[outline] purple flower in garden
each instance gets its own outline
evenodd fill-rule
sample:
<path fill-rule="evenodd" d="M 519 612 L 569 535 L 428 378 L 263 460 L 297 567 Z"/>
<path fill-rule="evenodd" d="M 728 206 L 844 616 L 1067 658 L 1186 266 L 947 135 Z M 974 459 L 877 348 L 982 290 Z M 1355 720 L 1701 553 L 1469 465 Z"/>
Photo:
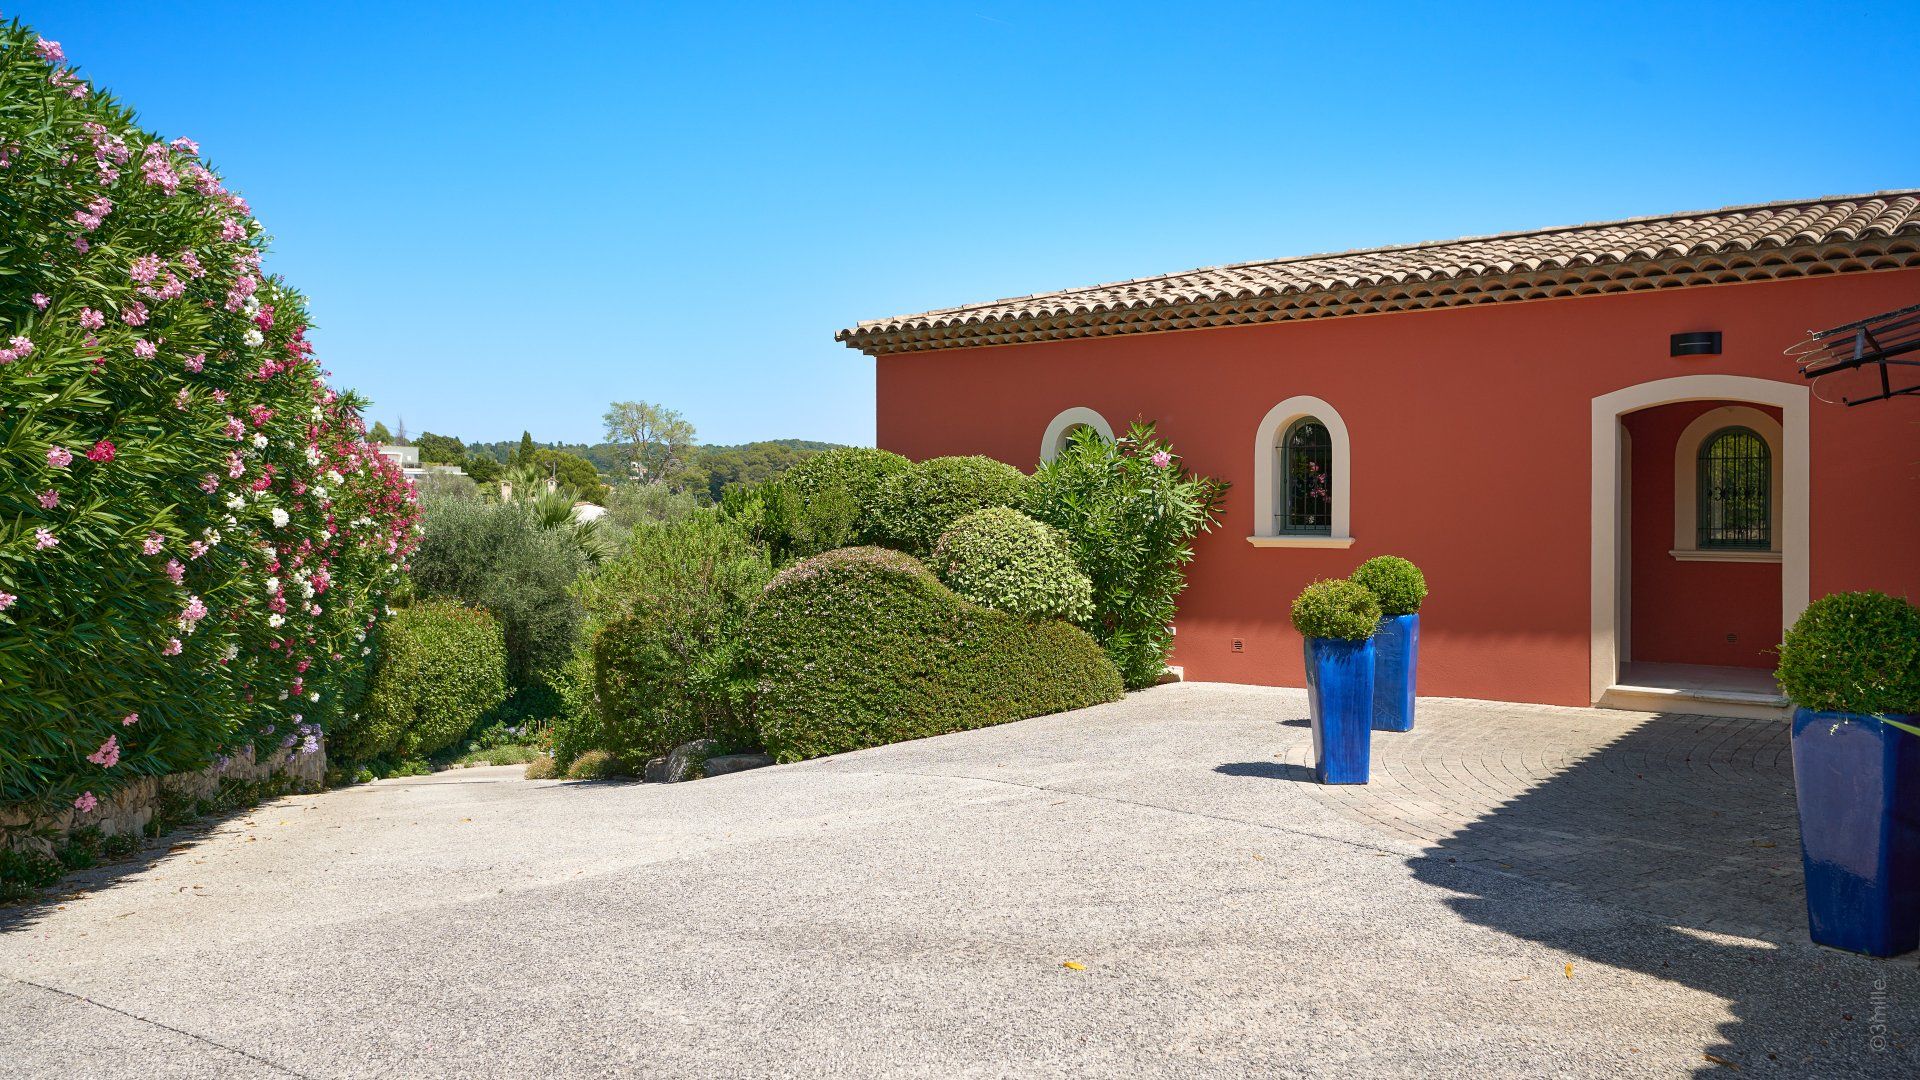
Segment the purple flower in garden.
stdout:
<path fill-rule="evenodd" d="M 35 40 L 34 51 L 42 59 L 53 64 L 60 64 L 65 62 L 66 58 L 61 43 L 57 41 L 40 37 Z"/>
<path fill-rule="evenodd" d="M 95 809 L 98 804 L 96 796 L 90 791 L 86 791 L 74 800 L 73 805 L 75 809 L 82 813 L 88 813 Z"/>
<path fill-rule="evenodd" d="M 0 611 L 5 611 L 16 603 L 18 598 L 15 594 L 0 591 Z"/>
<path fill-rule="evenodd" d="M 1157 452 L 1151 456 L 1150 461 L 1155 467 L 1164 468 L 1169 467 L 1172 461 L 1172 456 L 1168 451 L 1163 449 Z"/>
<path fill-rule="evenodd" d="M 309 734 L 302 740 L 301 751 L 302 754 L 312 754 L 320 751 L 320 741 L 315 735 Z"/>
<path fill-rule="evenodd" d="M 46 310 L 50 303 L 50 298 L 42 293 L 34 293 L 31 299 L 34 305 L 40 310 Z"/>
<path fill-rule="evenodd" d="M 60 542 L 58 538 L 48 530 L 43 527 L 35 530 L 35 548 L 40 551 L 58 546 Z"/>
<path fill-rule="evenodd" d="M 117 741 L 117 736 L 110 736 L 93 754 L 88 756 L 86 760 L 100 766 L 110 768 L 116 766 L 120 757 L 121 749 Z"/>
<path fill-rule="evenodd" d="M 73 459 L 72 453 L 64 448 L 56 445 L 51 447 L 47 454 L 48 465 L 53 468 L 65 468 L 69 466 Z"/>
<path fill-rule="evenodd" d="M 142 554 L 150 556 L 158 554 L 163 550 L 165 537 L 157 532 L 150 532 L 142 544 Z"/>
<path fill-rule="evenodd" d="M 49 488 L 37 496 L 39 504 L 43 509 L 52 509 L 58 507 L 60 500 L 60 496 L 57 490 Z"/>

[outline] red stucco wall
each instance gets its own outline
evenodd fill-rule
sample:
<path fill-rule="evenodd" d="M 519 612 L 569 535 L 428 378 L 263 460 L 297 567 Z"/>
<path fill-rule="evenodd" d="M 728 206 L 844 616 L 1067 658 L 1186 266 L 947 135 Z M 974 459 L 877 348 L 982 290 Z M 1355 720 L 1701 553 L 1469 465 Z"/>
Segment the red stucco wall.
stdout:
<path fill-rule="evenodd" d="M 1673 559 L 1675 502 L 1675 445 L 1688 423 L 1725 402 L 1682 402 L 1630 413 L 1623 422 L 1631 436 L 1631 660 L 1767 668 L 1774 667 L 1773 648 L 1781 638 L 1781 564 L 1685 562 Z M 1761 408 L 1778 422 L 1779 409 Z"/>
<path fill-rule="evenodd" d="M 1433 591 L 1423 618 L 1421 693 L 1576 705 L 1588 702 L 1591 399 L 1642 382 L 1690 374 L 1733 374 L 1799 382 L 1781 350 L 1815 329 L 1920 301 L 1920 271 L 1913 270 L 1304 322 L 887 356 L 877 361 L 878 445 L 915 457 L 981 452 L 1030 469 L 1048 420 L 1071 405 L 1092 406 L 1117 427 L 1136 417 L 1155 418 L 1192 467 L 1233 483 L 1221 529 L 1201 539 L 1178 621 L 1176 659 L 1194 679 L 1301 685 L 1301 645 L 1286 616 L 1294 593 L 1313 578 L 1342 575 L 1374 553 L 1399 553 L 1423 565 Z M 1920 597 L 1920 398 L 1850 409 L 1815 402 L 1812 417 L 1812 593 L 1870 586 Z M 1352 549 L 1256 549 L 1250 546 L 1255 428 L 1272 404 L 1303 393 L 1325 399 L 1341 412 L 1352 438 Z M 1669 358 L 1670 332 L 1722 329 L 1724 356 Z"/>

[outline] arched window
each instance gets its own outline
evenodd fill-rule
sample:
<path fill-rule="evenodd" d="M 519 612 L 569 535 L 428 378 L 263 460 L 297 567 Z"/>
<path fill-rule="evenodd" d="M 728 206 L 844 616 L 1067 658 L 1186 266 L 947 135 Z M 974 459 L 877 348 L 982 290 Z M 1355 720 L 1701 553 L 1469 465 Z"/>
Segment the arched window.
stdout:
<path fill-rule="evenodd" d="M 1052 419 L 1044 432 L 1040 452 L 1041 463 L 1053 461 L 1066 446 L 1069 438 L 1074 431 L 1083 428 L 1090 428 L 1109 441 L 1114 438 L 1112 428 L 1103 416 L 1093 409 L 1082 407 L 1073 407 L 1065 410 Z"/>
<path fill-rule="evenodd" d="M 1285 430 L 1276 449 L 1279 456 L 1277 478 L 1281 488 L 1276 492 L 1277 518 L 1274 529 L 1278 535 L 1331 535 L 1333 463 L 1333 443 L 1327 427 L 1316 417 L 1308 416 L 1296 420 Z"/>
<path fill-rule="evenodd" d="M 1697 458 L 1697 546 L 1702 549 L 1734 549 L 1769 550 L 1772 545 L 1772 462 L 1767 440 L 1750 428 L 1737 426 L 1722 428 L 1701 443 Z"/>

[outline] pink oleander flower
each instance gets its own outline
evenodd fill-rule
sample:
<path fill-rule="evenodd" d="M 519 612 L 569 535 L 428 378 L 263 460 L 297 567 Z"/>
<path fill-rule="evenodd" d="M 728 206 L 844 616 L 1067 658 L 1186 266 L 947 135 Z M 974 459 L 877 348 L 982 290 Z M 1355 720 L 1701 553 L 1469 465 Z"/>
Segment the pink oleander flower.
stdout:
<path fill-rule="evenodd" d="M 0 613 L 13 606 L 17 602 L 18 596 L 0 590 Z"/>
<path fill-rule="evenodd" d="M 196 595 L 192 595 L 179 618 L 182 624 L 189 625 L 196 623 L 207 616 L 208 610 L 201 599 Z"/>
<path fill-rule="evenodd" d="M 228 391 L 221 389 L 216 389 L 212 395 L 216 403 L 224 405 L 228 398 Z"/>
<path fill-rule="evenodd" d="M 244 240 L 246 236 L 246 230 L 236 219 L 230 217 L 222 219 L 221 237 L 222 241 L 237 241 Z"/>
<path fill-rule="evenodd" d="M 34 305 L 40 310 L 45 311 L 50 303 L 50 298 L 42 293 L 34 293 L 31 299 Z"/>
<path fill-rule="evenodd" d="M 84 255 L 90 251 L 90 242 L 85 236 L 75 237 L 73 245 L 77 252 Z"/>
<path fill-rule="evenodd" d="M 66 58 L 60 42 L 41 37 L 35 39 L 34 51 L 43 60 L 56 65 L 64 63 Z"/>
<path fill-rule="evenodd" d="M 135 356 L 142 359 L 153 359 L 157 354 L 157 347 L 152 343 L 144 339 L 136 339 L 133 349 Z"/>
<path fill-rule="evenodd" d="M 1160 450 L 1150 457 L 1150 461 L 1155 467 L 1162 468 L 1168 467 L 1172 461 L 1172 456 L 1167 450 Z"/>
<path fill-rule="evenodd" d="M 40 506 L 44 509 L 54 509 L 60 504 L 60 493 L 55 489 L 50 488 L 45 491 L 41 492 L 37 497 Z"/>
<path fill-rule="evenodd" d="M 82 813 L 89 813 L 97 807 L 98 801 L 95 795 L 90 791 L 86 791 L 74 800 L 73 805 L 75 809 Z"/>
<path fill-rule="evenodd" d="M 239 440 L 245 438 L 246 430 L 244 423 L 238 417 L 228 416 L 224 431 L 228 439 Z"/>
<path fill-rule="evenodd" d="M 188 271 L 190 276 L 196 278 L 203 277 L 206 272 L 195 253 L 190 248 L 179 252 L 178 261 Z"/>
<path fill-rule="evenodd" d="M 24 358 L 32 354 L 35 349 L 34 343 L 28 338 L 24 336 L 14 336 L 9 342 L 7 347 L 0 350 L 0 363 L 10 363 L 14 360 Z"/>
<path fill-rule="evenodd" d="M 60 542 L 56 536 L 44 527 L 35 530 L 35 550 L 44 550 L 58 546 Z"/>
<path fill-rule="evenodd" d="M 190 390 L 183 388 L 176 393 L 174 400 L 174 406 L 176 410 L 185 411 L 189 409 L 191 402 Z"/>
<path fill-rule="evenodd" d="M 88 459 L 97 463 L 105 463 L 112 462 L 116 456 L 116 446 L 109 440 L 101 439 L 85 454 Z"/>
<path fill-rule="evenodd" d="M 184 362 L 185 369 L 190 372 L 197 373 L 203 371 L 205 360 L 205 354 L 201 353 L 187 358 Z"/>
<path fill-rule="evenodd" d="M 89 330 L 97 330 L 103 328 L 106 320 L 103 313 L 88 307 L 81 309 L 78 319 L 81 328 Z"/>
<path fill-rule="evenodd" d="M 53 468 L 65 468 L 69 466 L 73 459 L 72 453 L 64 448 L 56 445 L 51 447 L 47 454 L 48 465 Z"/>
<path fill-rule="evenodd" d="M 108 768 L 114 767 L 119 761 L 121 751 L 116 735 L 110 735 L 94 754 L 88 756 L 86 760 L 95 764 Z"/>
<path fill-rule="evenodd" d="M 170 559 L 166 565 L 165 571 L 170 579 L 176 584 L 182 584 L 186 567 L 176 559 Z"/>
<path fill-rule="evenodd" d="M 138 712 L 128 714 L 121 722 L 123 726 L 131 726 L 139 722 L 139 718 Z"/>
<path fill-rule="evenodd" d="M 219 478 L 213 473 L 204 474 L 199 486 L 202 491 L 210 494 L 216 492 L 219 486 Z"/>
<path fill-rule="evenodd" d="M 198 143 L 184 136 L 175 138 L 170 144 L 172 148 L 181 153 L 191 156 L 197 155 L 200 148 Z"/>
<path fill-rule="evenodd" d="M 157 255 L 147 254 L 136 259 L 129 268 L 129 276 L 134 282 L 145 283 L 150 282 L 156 279 L 164 269 L 164 263 Z"/>
<path fill-rule="evenodd" d="M 121 320 L 130 326 L 137 326 L 144 325 L 148 320 L 148 310 L 142 301 L 133 301 L 121 310 Z"/>
<path fill-rule="evenodd" d="M 183 647 L 179 638 L 170 638 L 167 644 L 161 651 L 161 655 L 166 656 L 176 656 L 181 654 Z"/>
<path fill-rule="evenodd" d="M 149 556 L 159 554 L 163 549 L 165 539 L 163 535 L 156 532 L 150 532 L 142 544 L 142 554 Z"/>

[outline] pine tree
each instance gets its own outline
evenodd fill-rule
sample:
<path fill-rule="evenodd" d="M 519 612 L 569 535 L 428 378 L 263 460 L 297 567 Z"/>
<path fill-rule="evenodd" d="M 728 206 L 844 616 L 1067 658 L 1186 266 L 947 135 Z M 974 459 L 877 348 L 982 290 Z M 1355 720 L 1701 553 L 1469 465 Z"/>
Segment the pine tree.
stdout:
<path fill-rule="evenodd" d="M 368 440 L 377 444 L 387 444 L 392 442 L 393 438 L 391 433 L 382 421 L 376 421 L 368 433 Z"/>
<path fill-rule="evenodd" d="M 532 460 L 536 449 L 529 432 L 523 430 L 518 447 L 512 457 L 512 464 L 517 466 L 526 464 Z"/>

